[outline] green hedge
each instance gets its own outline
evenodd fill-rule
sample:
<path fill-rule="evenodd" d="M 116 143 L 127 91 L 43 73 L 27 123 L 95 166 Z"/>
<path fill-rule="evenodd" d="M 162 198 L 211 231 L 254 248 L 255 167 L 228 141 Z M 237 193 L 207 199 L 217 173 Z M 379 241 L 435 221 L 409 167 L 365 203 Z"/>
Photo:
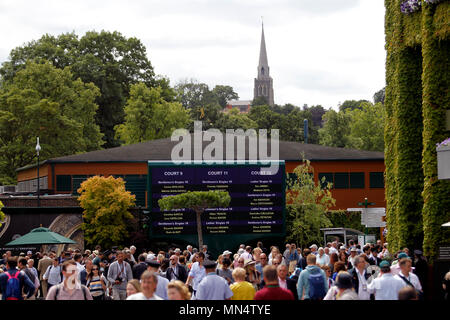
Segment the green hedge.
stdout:
<path fill-rule="evenodd" d="M 391 250 L 395 251 L 405 246 L 412 248 L 423 247 L 425 255 L 432 260 L 436 257 L 438 245 L 448 243 L 450 236 L 449 232 L 443 230 L 440 225 L 450 219 L 450 182 L 437 180 L 436 143 L 441 141 L 450 134 L 445 129 L 445 110 L 450 109 L 449 85 L 450 55 L 449 39 L 450 31 L 450 5 L 448 1 L 435 5 L 429 5 L 423 2 L 421 11 L 406 15 L 400 12 L 400 5 L 403 0 L 385 0 L 386 13 L 385 24 L 387 58 L 386 63 L 386 93 L 385 106 L 386 110 L 385 143 L 386 185 L 386 216 L 388 231 L 387 239 Z"/>

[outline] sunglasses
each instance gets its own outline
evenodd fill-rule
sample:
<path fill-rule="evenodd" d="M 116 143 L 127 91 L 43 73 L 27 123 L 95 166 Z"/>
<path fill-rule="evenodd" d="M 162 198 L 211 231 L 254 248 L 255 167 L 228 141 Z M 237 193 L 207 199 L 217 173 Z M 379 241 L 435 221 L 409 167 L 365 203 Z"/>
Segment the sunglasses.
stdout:
<path fill-rule="evenodd" d="M 97 270 L 98 271 L 100 269 L 96 268 L 91 269 L 93 270 Z"/>

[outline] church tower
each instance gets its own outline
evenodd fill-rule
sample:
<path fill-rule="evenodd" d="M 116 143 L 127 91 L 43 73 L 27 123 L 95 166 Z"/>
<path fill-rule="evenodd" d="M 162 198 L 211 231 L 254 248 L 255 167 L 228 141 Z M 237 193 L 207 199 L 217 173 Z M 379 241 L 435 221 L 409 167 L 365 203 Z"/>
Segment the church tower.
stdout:
<path fill-rule="evenodd" d="M 259 63 L 258 68 L 257 77 L 254 82 L 254 99 L 261 96 L 265 97 L 269 105 L 272 106 L 274 105 L 273 80 L 270 76 L 267 55 L 265 41 L 263 23 L 262 25 L 262 31 L 260 48 Z"/>

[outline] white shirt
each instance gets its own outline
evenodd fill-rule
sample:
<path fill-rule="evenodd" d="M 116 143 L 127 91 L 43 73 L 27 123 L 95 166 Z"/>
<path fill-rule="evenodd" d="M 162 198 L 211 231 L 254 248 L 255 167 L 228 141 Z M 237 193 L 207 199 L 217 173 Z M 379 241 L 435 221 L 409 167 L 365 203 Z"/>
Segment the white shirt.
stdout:
<path fill-rule="evenodd" d="M 395 277 L 389 273 L 385 273 L 387 274 L 382 274 L 382 276 L 374 279 L 369 285 L 368 283 L 368 288 L 369 292 L 375 294 L 375 300 L 398 300 L 398 294 L 401 289 L 406 285 L 403 280 Z"/>
<path fill-rule="evenodd" d="M 76 263 L 78 271 L 78 273 L 80 273 L 86 268 L 84 266 L 77 262 Z"/>
<path fill-rule="evenodd" d="M 328 265 L 330 260 L 329 256 L 324 253 L 322 256 L 318 255 L 316 257 L 316 263 L 320 265 L 320 266 L 327 265 Z"/>
<path fill-rule="evenodd" d="M 336 248 L 332 247 L 329 248 L 329 253 L 330 255 L 334 253 L 339 254 L 339 252 Z"/>
<path fill-rule="evenodd" d="M 164 300 L 155 294 L 150 298 L 148 298 L 141 292 L 130 295 L 125 299 L 128 300 Z"/>
<path fill-rule="evenodd" d="M 287 286 L 287 282 L 286 278 L 285 280 L 282 280 L 282 279 L 278 277 L 279 287 L 286 289 L 288 289 Z"/>
<path fill-rule="evenodd" d="M 402 276 L 408 280 L 414 287 L 417 291 L 418 290 L 422 291 L 422 287 L 419 279 L 416 274 L 410 272 L 408 275 L 409 276 L 405 276 L 400 270 L 400 274 L 394 276 L 399 279 L 406 285 L 408 284 L 399 276 Z"/>
<path fill-rule="evenodd" d="M 198 285 L 202 279 L 206 276 L 206 272 L 204 267 L 202 265 L 201 268 L 198 262 L 196 262 L 192 264 L 191 271 L 190 270 L 189 275 L 192 279 L 193 277 L 193 290 L 197 290 Z"/>
<path fill-rule="evenodd" d="M 239 256 L 242 257 L 245 259 L 247 259 L 254 260 L 251 258 L 253 258 L 251 254 L 252 253 L 250 253 L 246 251 L 246 252 L 243 253 Z"/>
<path fill-rule="evenodd" d="M 368 289 L 368 285 L 365 277 L 364 276 L 366 272 L 364 269 L 363 274 L 360 274 L 359 270 L 357 268 L 355 269 L 358 277 L 359 283 L 358 292 L 358 296 L 360 300 L 370 300 L 370 293 Z"/>

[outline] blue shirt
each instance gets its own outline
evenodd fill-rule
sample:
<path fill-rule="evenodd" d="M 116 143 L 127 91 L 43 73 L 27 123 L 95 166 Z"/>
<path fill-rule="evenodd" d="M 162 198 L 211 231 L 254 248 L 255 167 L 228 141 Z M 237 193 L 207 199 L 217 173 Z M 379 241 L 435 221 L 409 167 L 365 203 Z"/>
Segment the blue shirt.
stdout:
<path fill-rule="evenodd" d="M 168 300 L 167 290 L 167 286 L 169 282 L 170 281 L 166 278 L 160 275 L 158 275 L 157 287 L 155 293 L 157 296 L 165 300 Z"/>
<path fill-rule="evenodd" d="M 4 273 L 0 274 L 0 289 L 2 293 L 2 300 L 6 300 L 6 296 L 5 295 L 7 287 L 8 277 L 9 276 L 5 273 L 7 272 L 12 276 L 17 272 L 19 272 L 18 279 L 19 279 L 21 292 L 25 289 L 25 292 L 27 292 L 27 298 L 30 298 L 33 294 L 35 290 L 35 286 L 34 285 L 29 278 L 24 272 L 13 269 L 9 269 Z M 18 299 L 23 300 L 22 296 Z"/>
<path fill-rule="evenodd" d="M 214 272 L 210 272 L 212 273 L 208 273 L 206 277 L 202 279 L 197 288 L 195 299 L 198 300 L 221 300 L 230 299 L 233 295 L 232 291 L 228 285 L 226 280 L 218 275 Z"/>

